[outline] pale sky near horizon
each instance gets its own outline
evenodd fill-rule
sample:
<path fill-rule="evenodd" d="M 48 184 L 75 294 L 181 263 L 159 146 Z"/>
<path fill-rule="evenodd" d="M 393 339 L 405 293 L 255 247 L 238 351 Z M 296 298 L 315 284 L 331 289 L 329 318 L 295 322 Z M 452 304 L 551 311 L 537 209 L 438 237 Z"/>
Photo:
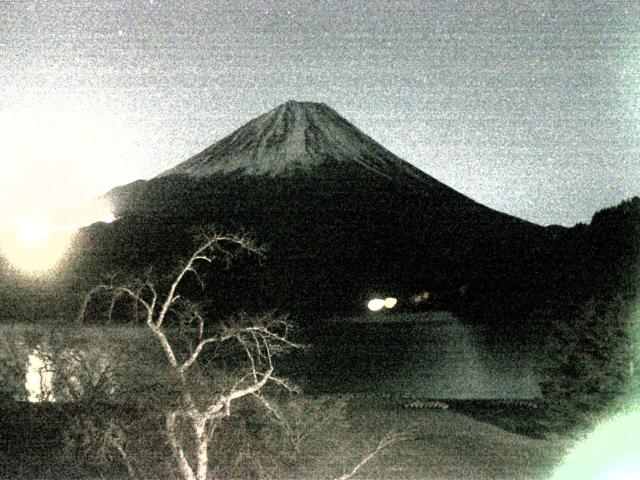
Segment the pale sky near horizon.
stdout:
<path fill-rule="evenodd" d="M 628 1 L 337 1 L 256 1 L 248 2 L 144 0 L 0 1 L 0 199 L 4 209 L 23 209 L 25 214 L 55 204 L 98 195 L 115 186 L 154 175 L 188 158 L 254 117 L 290 99 L 324 102 L 394 153 L 457 190 L 491 207 L 543 225 L 588 222 L 595 211 L 640 193 L 640 2 Z"/>

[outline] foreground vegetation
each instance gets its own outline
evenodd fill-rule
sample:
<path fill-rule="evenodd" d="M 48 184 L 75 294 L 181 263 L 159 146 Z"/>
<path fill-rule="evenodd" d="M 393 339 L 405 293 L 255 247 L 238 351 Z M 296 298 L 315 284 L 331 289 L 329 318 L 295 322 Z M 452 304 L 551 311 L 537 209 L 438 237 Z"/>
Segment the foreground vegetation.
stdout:
<path fill-rule="evenodd" d="M 246 252 L 259 254 L 260 250 L 246 237 L 205 233 L 191 255 L 166 272 L 102 283 L 88 291 L 77 319 L 76 329 L 61 335 L 50 327 L 33 331 L 17 329 L 18 335 L 6 335 L 0 358 L 5 371 L 13 372 L 3 383 L 3 390 L 10 393 L 6 403 L 14 405 L 13 398 L 21 398 L 20 372 L 26 358 L 38 356 L 42 363 L 38 377 L 40 400 L 71 401 L 52 410 L 51 425 L 66 425 L 58 430 L 48 429 L 49 444 L 62 437 L 61 458 L 72 457 L 76 463 L 74 473 L 91 471 L 91 465 L 77 465 L 78 458 L 112 466 L 114 457 L 130 478 L 160 477 L 199 480 L 222 477 L 289 476 L 291 471 L 290 451 L 299 457 L 314 431 L 328 425 L 339 405 L 322 402 L 317 407 L 308 399 L 299 404 L 281 396 L 294 394 L 297 390 L 276 373 L 274 358 L 300 346 L 290 340 L 290 326 L 284 318 L 269 314 L 254 318 L 240 314 L 223 322 L 211 320 L 201 305 L 183 296 L 182 282 L 190 275 L 202 283 L 198 266 Z M 94 339 L 94 344 L 79 337 L 91 306 L 106 305 L 109 324 L 121 298 L 134 307 L 133 325 L 140 323 L 147 335 L 140 335 L 138 327 L 133 342 L 121 336 L 123 328 L 112 330 L 121 338 Z M 376 456 L 397 443 L 411 438 L 408 433 L 389 430 L 371 451 L 366 452 L 337 478 L 347 480 Z M 277 423 L 283 436 L 269 428 L 269 421 Z M 51 382 L 43 382 L 45 370 L 53 375 Z M 18 418 L 24 417 L 18 408 L 13 414 Z M 47 408 L 37 412 L 47 416 Z M 20 427 L 34 427 L 27 422 Z"/>
<path fill-rule="evenodd" d="M 391 428 L 412 433 L 407 441 L 392 445 L 357 472 L 358 478 L 404 479 L 415 478 L 461 479 L 466 478 L 504 479 L 509 478 L 545 478 L 560 461 L 569 443 L 556 437 L 546 440 L 512 433 L 453 410 L 412 410 L 403 408 L 395 401 L 372 396 L 352 395 L 312 396 L 303 395 L 284 399 L 282 406 L 293 430 L 289 431 L 281 424 L 264 415 L 264 410 L 249 402 L 224 422 L 218 435 L 226 440 L 211 458 L 211 468 L 217 478 L 338 478 L 351 470 L 367 453 L 372 452 Z M 176 478 L 178 472 L 159 432 L 163 420 L 150 411 L 111 405 L 18 403 L 9 406 L 2 418 L 3 447 L 0 451 L 0 478 L 126 478 L 130 475 L 115 445 L 121 441 L 139 478 Z M 110 426 L 115 423 L 122 425 L 122 433 Z"/>
<path fill-rule="evenodd" d="M 205 323 L 207 308 L 180 296 L 197 291 L 199 280 L 193 273 L 195 261 L 211 262 L 210 249 L 155 277 L 151 271 L 134 278 L 113 278 L 98 287 L 83 308 L 82 317 L 116 323 L 127 314 L 133 325 L 112 327 L 113 337 L 95 338 L 100 348 L 89 347 L 91 336 L 83 326 L 74 326 L 67 337 L 53 326 L 50 348 L 60 339 L 67 348 L 52 348 L 46 354 L 63 366 L 56 374 L 65 385 L 60 394 L 68 403 L 29 405 L 19 387 L 27 351 L 43 345 L 42 338 L 27 335 L 21 340 L 24 351 L 1 347 L 2 391 L 15 391 L 2 400 L 2 477 L 84 478 L 88 477 L 185 478 L 346 478 L 352 475 L 382 478 L 543 478 L 561 458 L 570 438 L 591 427 L 609 409 L 626 405 L 638 386 L 638 276 L 640 261 L 640 199 L 636 199 L 596 216 L 592 224 L 561 232 L 542 273 L 528 276 L 519 289 L 529 293 L 521 299 L 473 290 L 455 305 L 468 322 L 492 320 L 496 340 L 532 342 L 543 350 L 545 361 L 540 370 L 544 397 L 534 404 L 518 405 L 472 402 L 451 403 L 449 410 L 407 410 L 391 399 L 376 396 L 300 394 L 278 375 L 276 356 L 295 345 L 286 322 L 277 317 L 231 317 L 223 322 Z M 187 289 L 173 288 L 184 276 L 191 278 Z M 135 333 L 136 341 L 131 341 L 118 332 Z M 28 296 L 13 305 L 29 304 Z M 234 251 L 218 250 L 223 258 Z M 500 323 L 509 314 L 512 322 Z M 70 344 L 76 358 L 68 355 Z"/>

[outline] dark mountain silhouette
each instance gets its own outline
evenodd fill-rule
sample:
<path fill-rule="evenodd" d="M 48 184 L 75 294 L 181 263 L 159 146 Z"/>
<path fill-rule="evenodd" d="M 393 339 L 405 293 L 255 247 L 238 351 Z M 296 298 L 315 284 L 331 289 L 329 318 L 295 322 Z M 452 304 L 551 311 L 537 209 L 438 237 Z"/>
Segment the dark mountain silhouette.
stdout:
<path fill-rule="evenodd" d="M 228 231 L 245 230 L 270 248 L 260 267 L 247 260 L 217 280 L 227 282 L 219 303 L 232 303 L 231 310 L 275 307 L 293 311 L 346 313 L 361 310 L 369 296 L 375 293 L 395 295 L 402 300 L 417 291 L 454 292 L 509 291 L 515 294 L 528 288 L 528 267 L 545 253 L 550 235 L 544 228 L 490 209 L 451 189 L 389 152 L 324 104 L 288 102 L 251 121 L 202 152 L 153 179 L 115 188 L 107 196 L 115 207 L 119 220 L 110 225 L 94 226 L 86 231 L 83 243 L 84 258 L 91 260 L 91 273 L 119 265 L 127 267 L 162 262 L 189 249 L 188 232 L 195 226 L 213 223 Z M 220 290 L 211 288 L 210 297 Z"/>

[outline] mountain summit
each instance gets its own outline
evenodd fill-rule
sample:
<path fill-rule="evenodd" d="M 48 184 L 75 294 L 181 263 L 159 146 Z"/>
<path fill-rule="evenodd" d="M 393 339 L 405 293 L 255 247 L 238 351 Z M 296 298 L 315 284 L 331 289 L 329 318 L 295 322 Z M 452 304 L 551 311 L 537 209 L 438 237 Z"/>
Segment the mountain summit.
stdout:
<path fill-rule="evenodd" d="M 356 164 L 376 174 L 390 179 L 405 176 L 424 181 L 427 175 L 396 156 L 362 132 L 332 109 L 323 103 L 289 101 L 252 120 L 225 138 L 161 175 L 184 174 L 200 176 L 238 172 L 248 175 L 286 176 L 303 171 L 309 171 L 323 165 Z"/>

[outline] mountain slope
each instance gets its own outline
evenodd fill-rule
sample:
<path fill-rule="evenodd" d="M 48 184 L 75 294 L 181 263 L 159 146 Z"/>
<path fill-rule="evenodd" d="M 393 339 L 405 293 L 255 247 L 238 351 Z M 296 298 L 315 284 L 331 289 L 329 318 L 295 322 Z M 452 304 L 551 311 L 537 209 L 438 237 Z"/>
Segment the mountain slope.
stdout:
<path fill-rule="evenodd" d="M 254 119 L 225 138 L 184 162 L 162 174 L 167 175 L 182 173 L 203 176 L 221 173 L 225 174 L 240 171 L 244 174 L 278 176 L 309 170 L 327 163 L 341 164 L 354 162 L 376 174 L 392 179 L 404 176 L 425 181 L 430 177 L 400 159 L 370 138 L 326 105 L 319 103 L 289 101 Z"/>
<path fill-rule="evenodd" d="M 362 185 L 352 185 L 355 181 L 373 184 L 383 180 L 397 189 L 410 189 L 429 199 L 433 206 L 451 205 L 456 204 L 473 211 L 491 212 L 497 216 L 518 223 L 526 222 L 491 210 L 454 190 L 401 159 L 376 142 L 329 107 L 321 103 L 289 101 L 252 120 L 229 135 L 189 159 L 162 173 L 157 178 L 180 176 L 198 178 L 215 177 L 236 178 L 240 176 L 247 178 L 266 177 L 277 179 L 309 177 L 333 178 L 335 188 L 342 189 L 360 188 Z M 125 186 L 115 188 L 107 194 L 120 213 L 135 205 L 126 205 L 126 201 L 138 197 L 146 187 L 146 182 L 138 181 Z"/>

